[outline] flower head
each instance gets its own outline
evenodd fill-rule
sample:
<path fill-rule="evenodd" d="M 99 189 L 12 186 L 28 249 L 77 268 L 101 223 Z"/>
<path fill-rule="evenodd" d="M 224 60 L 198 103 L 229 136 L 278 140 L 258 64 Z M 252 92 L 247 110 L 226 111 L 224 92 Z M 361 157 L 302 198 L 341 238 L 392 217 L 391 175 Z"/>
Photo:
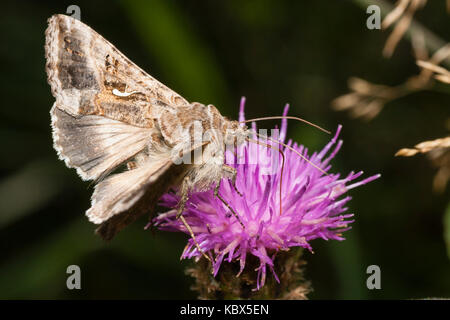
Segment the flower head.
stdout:
<path fill-rule="evenodd" d="M 363 172 L 352 172 L 343 178 L 339 174 L 327 173 L 331 168 L 329 164 L 341 147 L 342 141 L 337 141 L 341 129 L 339 125 L 333 138 L 320 152 L 309 155 L 306 148 L 289 140 L 287 145 L 295 149 L 297 153 L 272 141 L 284 141 L 287 128 L 287 120 L 283 119 L 279 136 L 272 135 L 272 140 L 264 141 L 260 144 L 250 143 L 239 146 L 235 153 L 227 151 L 226 162 L 237 170 L 236 187 L 243 196 L 236 191 L 231 181 L 224 179 L 218 191 L 238 215 L 245 228 L 240 223 L 223 202 L 216 197 L 213 190 L 191 194 L 183 215 L 191 227 L 202 250 L 214 257 L 213 268 L 216 276 L 223 261 L 240 261 L 240 270 L 238 275 L 244 270 L 248 255 L 253 255 L 260 261 L 257 270 L 257 290 L 264 285 L 268 267 L 278 282 L 278 277 L 273 267 L 276 254 L 281 250 L 288 250 L 292 247 L 302 247 L 313 251 L 309 241 L 317 238 L 339 240 L 343 240 L 342 232 L 348 230 L 354 214 L 346 213 L 345 205 L 352 197 L 344 195 L 349 190 L 378 178 L 379 174 L 356 182 Z M 187 232 L 186 228 L 176 217 L 176 209 L 155 217 L 155 224 L 162 230 Z M 160 205 L 174 209 L 180 199 L 175 193 L 167 193 L 161 199 Z M 182 255 L 182 259 L 202 257 L 191 238 Z M 240 121 L 244 121 L 244 98 L 241 102 Z M 281 165 L 283 160 L 277 148 L 284 152 L 284 171 Z M 284 109 L 283 115 L 287 115 L 288 105 Z M 254 123 L 252 129 L 257 130 Z"/>

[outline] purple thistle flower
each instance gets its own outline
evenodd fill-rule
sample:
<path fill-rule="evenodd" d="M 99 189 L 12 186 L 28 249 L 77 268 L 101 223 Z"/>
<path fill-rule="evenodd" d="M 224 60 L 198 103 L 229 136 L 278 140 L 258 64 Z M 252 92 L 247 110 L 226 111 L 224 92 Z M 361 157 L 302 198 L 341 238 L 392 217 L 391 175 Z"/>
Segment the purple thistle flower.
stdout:
<path fill-rule="evenodd" d="M 237 148 L 237 154 L 244 157 L 246 163 L 241 163 L 232 152 L 227 151 L 226 158 L 227 164 L 237 169 L 236 187 L 243 194 L 242 198 L 235 190 L 231 181 L 224 179 L 221 184 L 219 192 L 238 215 L 245 227 L 245 230 L 222 202 L 214 196 L 213 190 L 191 194 L 183 215 L 195 234 L 196 239 L 203 251 L 214 257 L 213 270 L 215 277 L 223 261 L 239 261 L 240 267 L 239 276 L 245 268 L 247 255 L 253 255 L 259 259 L 259 266 L 257 270 L 257 290 L 265 284 L 267 268 L 271 270 L 275 278 L 279 282 L 277 275 L 273 267 L 275 257 L 278 251 L 300 246 L 312 251 L 309 241 L 317 238 L 337 240 L 344 240 L 341 233 L 349 229 L 353 214 L 346 213 L 346 204 L 352 197 L 344 195 L 349 190 L 377 179 L 381 175 L 375 175 L 354 183 L 364 172 L 352 172 L 342 179 L 339 174 L 325 174 L 315 167 L 311 163 L 328 173 L 331 167 L 330 163 L 342 145 L 342 140 L 337 141 L 341 128 L 340 124 L 333 138 L 319 153 L 314 153 L 309 157 L 307 149 L 289 140 L 287 144 L 303 155 L 310 163 L 288 149 L 271 141 L 263 141 L 282 150 L 285 156 L 283 177 L 280 164 L 274 172 L 267 174 L 267 164 L 272 164 L 274 159 L 282 161 L 279 151 L 254 143 L 245 144 Z M 162 230 L 188 232 L 180 221 L 176 219 L 176 208 L 154 218 L 154 223 Z M 185 259 L 202 257 L 191 238 L 180 258 Z M 160 205 L 171 208 L 175 208 L 180 198 L 175 193 L 167 193 L 161 199 Z M 283 118 L 279 137 L 271 137 L 284 143 L 288 122 Z M 240 105 L 239 121 L 244 121 L 244 97 Z M 282 212 L 280 216 L 280 182 L 282 177 Z M 287 115 L 289 106 L 287 104 L 282 115 Z M 256 132 L 256 125 L 251 126 Z"/>

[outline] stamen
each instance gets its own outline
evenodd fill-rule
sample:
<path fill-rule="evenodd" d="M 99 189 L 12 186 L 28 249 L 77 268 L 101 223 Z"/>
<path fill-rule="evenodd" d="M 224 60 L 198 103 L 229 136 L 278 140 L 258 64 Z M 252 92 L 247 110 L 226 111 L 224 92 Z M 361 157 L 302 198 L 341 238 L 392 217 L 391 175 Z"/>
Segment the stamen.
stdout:
<path fill-rule="evenodd" d="M 260 137 L 267 139 L 271 141 L 279 144 L 282 145 L 292 151 L 298 155 L 304 160 L 320 171 L 324 174 L 328 176 L 329 174 L 319 167 L 313 163 L 296 150 L 288 145 L 276 140 L 266 136 L 261 135 L 257 133 L 254 134 Z"/>
<path fill-rule="evenodd" d="M 248 138 L 245 139 L 250 142 L 251 142 L 264 146 L 266 146 L 272 149 L 279 151 L 282 157 L 282 163 L 280 179 L 280 188 L 279 192 L 280 192 L 279 196 L 280 208 L 280 217 L 282 213 L 282 179 L 284 171 L 285 160 L 285 156 L 282 150 L 268 144 L 263 143 L 259 141 Z"/>

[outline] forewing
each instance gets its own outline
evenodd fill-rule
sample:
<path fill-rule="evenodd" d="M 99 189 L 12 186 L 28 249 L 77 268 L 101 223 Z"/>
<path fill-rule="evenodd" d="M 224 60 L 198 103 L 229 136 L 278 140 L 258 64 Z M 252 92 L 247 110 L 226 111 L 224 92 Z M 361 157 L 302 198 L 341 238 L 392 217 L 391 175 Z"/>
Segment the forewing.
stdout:
<path fill-rule="evenodd" d="M 53 131 L 54 145 L 59 155 L 69 167 L 75 167 L 83 179 L 96 179 L 108 173 L 124 161 L 132 157 L 144 149 L 152 134 L 158 133 L 154 125 L 154 104 L 160 108 L 170 104 L 171 108 L 188 103 L 183 98 L 150 76 L 130 61 L 112 45 L 88 26 L 77 20 L 65 15 L 55 15 L 50 18 L 46 36 L 46 68 L 50 85 L 56 101 L 51 111 Z"/>
<path fill-rule="evenodd" d="M 152 127 L 154 118 L 152 106 L 155 100 L 174 107 L 189 104 L 185 99 L 146 73 L 127 58 L 110 43 L 89 27 L 78 20 L 64 15 L 54 15 L 48 21 L 49 25 L 46 31 L 46 42 L 45 46 L 47 63 L 46 68 L 49 83 L 58 106 L 71 115 L 101 115 L 116 120 L 143 127 Z"/>

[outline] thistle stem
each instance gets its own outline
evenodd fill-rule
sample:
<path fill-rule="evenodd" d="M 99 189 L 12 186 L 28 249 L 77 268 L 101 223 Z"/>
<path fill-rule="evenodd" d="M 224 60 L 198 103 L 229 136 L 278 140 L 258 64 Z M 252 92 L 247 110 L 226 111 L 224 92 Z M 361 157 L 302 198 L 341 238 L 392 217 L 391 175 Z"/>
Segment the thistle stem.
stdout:
<path fill-rule="evenodd" d="M 198 293 L 200 299 L 225 299 L 229 300 L 264 299 L 301 300 L 307 299 L 307 295 L 311 290 L 309 282 L 305 281 L 303 277 L 304 266 L 306 263 L 302 258 L 303 248 L 293 248 L 288 251 L 280 251 L 277 255 L 274 261 L 274 269 L 279 277 L 280 283 L 276 281 L 275 277 L 268 272 L 265 285 L 259 290 L 255 290 L 257 282 L 255 268 L 259 267 L 259 260 L 253 256 L 249 256 L 245 269 L 238 277 L 236 276 L 239 270 L 239 262 L 223 263 L 219 272 L 215 278 L 210 274 L 206 260 L 202 259 L 187 269 L 185 273 L 194 278 L 194 284 L 191 289 Z"/>

